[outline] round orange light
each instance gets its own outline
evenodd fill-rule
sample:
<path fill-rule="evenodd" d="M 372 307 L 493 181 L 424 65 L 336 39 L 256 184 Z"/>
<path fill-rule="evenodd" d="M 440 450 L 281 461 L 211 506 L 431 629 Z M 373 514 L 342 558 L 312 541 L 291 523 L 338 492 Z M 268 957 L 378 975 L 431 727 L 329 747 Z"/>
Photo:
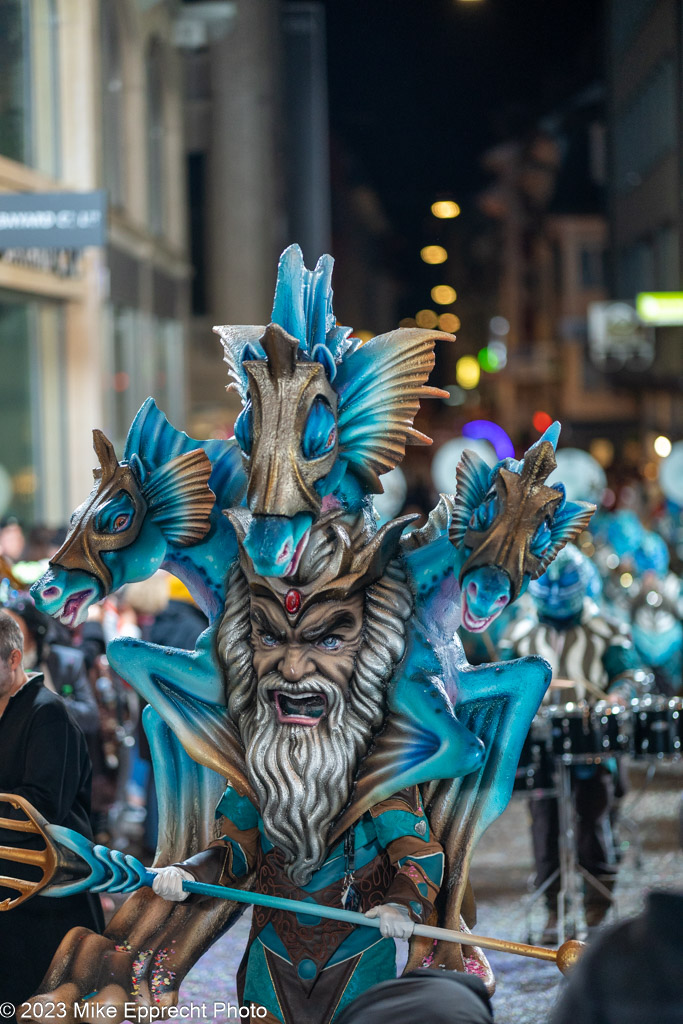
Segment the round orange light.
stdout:
<path fill-rule="evenodd" d="M 539 410 L 534 413 L 532 420 L 533 426 L 535 430 L 542 434 L 547 429 L 552 425 L 553 419 L 546 411 Z"/>
<path fill-rule="evenodd" d="M 431 211 L 434 216 L 440 219 L 451 219 L 457 217 L 460 213 L 460 208 L 458 204 L 452 201 L 446 200 L 435 201 L 431 206 Z"/>
<path fill-rule="evenodd" d="M 438 318 L 438 328 L 446 332 L 454 333 L 460 329 L 461 323 L 460 318 L 454 314 L 448 313 L 443 313 Z"/>
<path fill-rule="evenodd" d="M 440 305 L 448 305 L 456 301 L 457 297 L 457 294 L 454 288 L 449 285 L 436 285 L 431 290 L 431 297 L 434 302 Z"/>
<path fill-rule="evenodd" d="M 427 264 L 434 265 L 443 264 L 448 258 L 447 250 L 443 246 L 437 245 L 429 245 L 422 248 L 420 252 L 421 259 Z"/>
<path fill-rule="evenodd" d="M 437 326 L 438 320 L 437 314 L 432 309 L 424 309 L 416 313 L 415 319 L 418 326 L 422 328 L 431 329 L 435 328 Z"/>

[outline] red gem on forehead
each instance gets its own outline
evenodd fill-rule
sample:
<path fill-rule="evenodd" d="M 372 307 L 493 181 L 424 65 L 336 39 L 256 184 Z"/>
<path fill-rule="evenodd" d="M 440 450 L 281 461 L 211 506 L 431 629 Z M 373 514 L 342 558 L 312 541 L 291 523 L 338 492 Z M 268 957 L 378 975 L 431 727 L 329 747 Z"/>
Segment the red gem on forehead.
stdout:
<path fill-rule="evenodd" d="M 285 596 L 285 607 L 288 614 L 292 615 L 299 611 L 301 603 L 301 596 L 300 592 L 294 589 L 290 589 Z"/>

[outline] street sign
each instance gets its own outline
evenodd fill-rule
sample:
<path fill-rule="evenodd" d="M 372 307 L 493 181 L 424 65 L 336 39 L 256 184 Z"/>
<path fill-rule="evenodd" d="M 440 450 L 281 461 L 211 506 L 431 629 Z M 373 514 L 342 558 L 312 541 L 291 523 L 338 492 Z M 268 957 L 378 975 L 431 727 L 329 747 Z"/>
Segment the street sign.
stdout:
<path fill-rule="evenodd" d="M 636 307 L 639 318 L 642 322 L 653 325 L 664 326 L 683 325 L 683 292 L 648 292 L 638 294 L 636 298 Z"/>
<path fill-rule="evenodd" d="M 31 193 L 0 193 L 0 250 L 37 248 L 44 249 L 80 249 L 89 246 L 102 246 L 106 244 L 107 219 L 106 193 L 102 191 L 87 192 Z"/>

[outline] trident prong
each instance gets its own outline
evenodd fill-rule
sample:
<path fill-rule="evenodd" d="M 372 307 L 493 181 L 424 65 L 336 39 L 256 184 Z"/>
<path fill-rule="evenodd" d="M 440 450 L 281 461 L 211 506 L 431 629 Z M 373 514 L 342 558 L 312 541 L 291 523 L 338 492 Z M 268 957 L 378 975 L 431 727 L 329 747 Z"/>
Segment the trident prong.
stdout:
<path fill-rule="evenodd" d="M 49 884 L 58 866 L 58 858 L 54 845 L 44 829 L 48 823 L 24 797 L 8 794 L 2 794 L 2 801 L 23 812 L 25 819 L 21 820 L 0 817 L 0 828 L 19 833 L 41 836 L 46 846 L 40 850 L 26 849 L 4 845 L 0 846 L 0 857 L 5 861 L 36 866 L 41 869 L 41 879 L 33 881 L 0 875 L 0 886 L 16 891 L 19 895 L 15 897 L 8 897 L 0 903 L 0 910 L 12 909 L 39 892 Z"/>

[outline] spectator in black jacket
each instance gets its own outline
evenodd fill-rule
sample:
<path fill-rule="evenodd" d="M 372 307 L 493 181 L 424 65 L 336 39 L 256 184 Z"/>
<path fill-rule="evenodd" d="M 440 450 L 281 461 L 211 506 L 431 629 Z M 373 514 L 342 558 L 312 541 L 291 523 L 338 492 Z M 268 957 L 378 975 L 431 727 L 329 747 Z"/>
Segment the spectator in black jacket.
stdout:
<path fill-rule="evenodd" d="M 24 797 L 51 823 L 74 829 L 91 839 L 89 812 L 91 769 L 85 738 L 70 714 L 66 702 L 45 687 L 41 673 L 26 674 L 23 664 L 23 637 L 15 619 L 0 611 L 0 793 Z M 104 925 L 98 897 L 85 893 L 57 899 L 37 895 L 18 906 L 0 914 L 0 1000 L 18 1005 L 35 993 L 61 940 L 70 929 L 81 925 L 99 932 Z M 0 846 L 28 846 L 32 837 L 19 831 L 0 828 Z M 0 876 L 28 878 L 26 866 L 0 859 Z M 6 802 L 0 801 L 0 817 L 21 820 L 24 814 Z M 0 900 L 18 896 L 15 890 L 0 887 Z"/>
<path fill-rule="evenodd" d="M 153 643 L 192 651 L 199 636 L 208 626 L 208 619 L 195 603 L 190 593 L 184 584 L 174 576 L 169 576 L 168 581 L 169 600 L 164 609 L 157 615 L 149 633 L 149 640 Z"/>
<path fill-rule="evenodd" d="M 91 742 L 99 727 L 99 714 L 96 701 L 87 676 L 83 654 L 78 650 L 60 643 L 49 642 L 49 634 L 53 624 L 49 618 L 37 609 L 29 595 L 21 595 L 6 604 L 5 611 L 17 621 L 24 637 L 24 664 L 26 669 L 39 671 L 43 674 L 45 686 L 61 696 L 67 701 L 72 715 Z"/>

